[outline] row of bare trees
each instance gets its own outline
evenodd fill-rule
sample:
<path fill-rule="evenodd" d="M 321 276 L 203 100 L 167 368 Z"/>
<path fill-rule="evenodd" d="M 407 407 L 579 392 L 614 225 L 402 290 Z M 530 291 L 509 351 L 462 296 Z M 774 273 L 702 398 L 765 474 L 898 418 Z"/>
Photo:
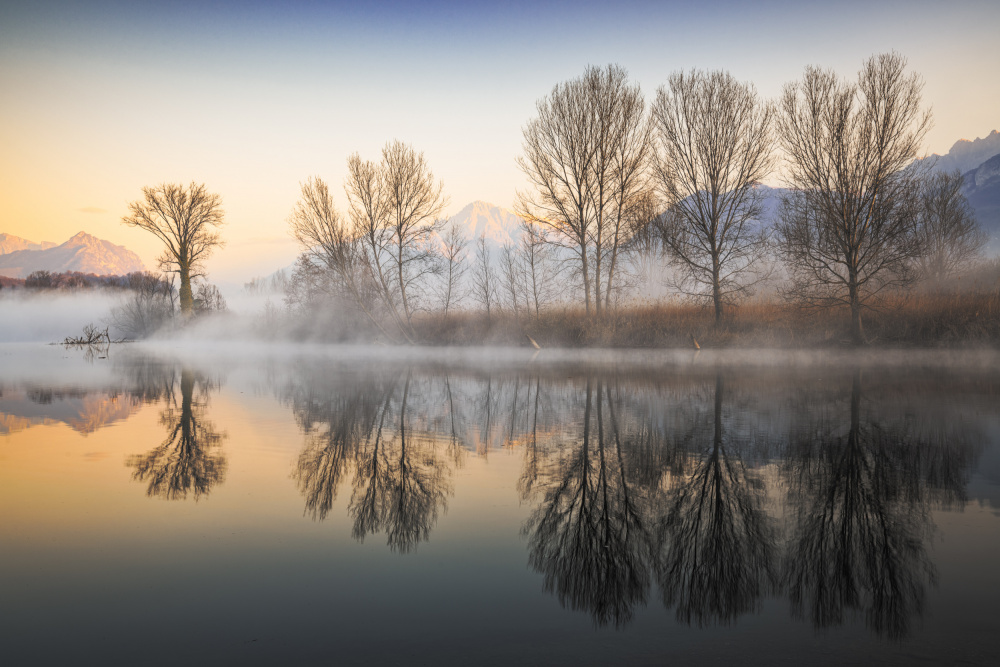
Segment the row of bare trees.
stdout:
<path fill-rule="evenodd" d="M 922 83 L 898 53 L 870 57 L 853 81 L 819 68 L 807 68 L 801 80 L 788 84 L 777 102 L 764 101 L 752 85 L 723 72 L 676 72 L 658 90 L 648 109 L 641 90 L 620 66 L 589 67 L 581 77 L 558 84 L 537 105 L 537 116 L 524 127 L 524 154 L 517 160 L 531 187 L 518 195 L 516 211 L 524 220 L 520 242 L 496 250 L 483 239 L 469 240 L 437 218 L 446 202 L 422 155 L 398 142 L 387 144 L 379 165 L 351 156 L 347 181 L 348 217 L 339 216 L 323 181 L 308 180 L 290 224 L 314 266 L 323 266 L 337 277 L 335 284 L 390 338 L 413 339 L 412 317 L 429 275 L 438 273 L 439 299 L 445 315 L 469 296 L 485 313 L 538 314 L 545 303 L 577 293 L 585 312 L 599 318 L 617 302 L 636 274 L 651 274 L 658 264 L 669 266 L 669 283 L 680 293 L 712 303 L 717 325 L 723 321 L 726 305 L 748 296 L 760 282 L 778 273 L 787 295 L 808 306 L 844 305 L 850 308 L 852 338 L 863 341 L 862 311 L 893 290 L 909 286 L 919 275 L 941 281 L 979 252 L 986 241 L 961 193 L 959 174 L 932 174 L 913 165 L 932 118 L 921 102 Z M 780 198 L 761 184 L 771 177 L 785 181 Z M 767 211 L 768 197 L 779 200 Z"/>
<path fill-rule="evenodd" d="M 586 313 L 600 319 L 631 287 L 637 274 L 650 276 L 662 265 L 675 291 L 713 304 L 716 325 L 723 321 L 727 305 L 751 294 L 765 278 L 783 278 L 786 294 L 806 306 L 844 305 L 850 309 L 852 338 L 863 341 L 862 311 L 921 276 L 940 281 L 959 269 L 981 250 L 986 240 L 963 197 L 959 174 L 935 174 L 914 165 L 932 118 L 921 102 L 922 82 L 897 52 L 870 57 L 853 81 L 814 66 L 785 87 L 778 101 L 763 100 L 754 87 L 722 71 L 674 72 L 649 104 L 622 66 L 589 67 L 581 77 L 558 84 L 536 104 L 537 115 L 523 127 L 523 154 L 517 161 L 530 186 L 518 194 L 516 212 L 524 219 L 519 241 L 497 250 L 484 239 L 469 239 L 440 217 L 448 202 L 423 153 L 397 140 L 386 144 L 377 162 L 350 155 L 345 183 L 346 213 L 339 212 L 326 182 L 308 178 L 288 222 L 303 251 L 295 281 L 300 292 L 324 294 L 352 307 L 391 341 L 413 342 L 415 313 L 434 304 L 447 315 L 470 298 L 487 314 L 537 315 L 548 302 L 578 299 Z M 223 219 L 220 198 L 194 183 L 147 188 L 122 222 L 154 232 L 166 246 L 161 266 L 180 275 L 180 311 L 188 315 L 196 304 L 191 284 L 209 253 L 222 242 L 217 230 Z M 769 179 L 784 181 L 780 196 L 762 184 Z"/>
<path fill-rule="evenodd" d="M 349 211 L 345 217 L 337 209 L 326 182 L 313 177 L 302 185 L 302 196 L 289 219 L 292 233 L 303 248 L 306 259 L 305 270 L 324 269 L 333 279 L 325 283 L 333 296 L 349 299 L 388 339 L 413 341 L 413 317 L 428 275 L 438 272 L 440 251 L 431 244 L 444 225 L 439 215 L 447 202 L 441 182 L 436 181 L 423 155 L 398 140 L 383 147 L 381 162 L 364 161 L 356 153 L 349 158 L 345 188 Z M 452 246 L 454 254 L 462 249 L 458 246 Z M 452 256 L 452 270 L 458 257 Z"/>
<path fill-rule="evenodd" d="M 807 305 L 849 305 L 854 340 L 863 340 L 862 311 L 889 290 L 910 285 L 920 274 L 939 280 L 974 256 L 986 242 L 961 194 L 960 174 L 929 174 L 913 166 L 932 117 L 921 105 L 922 80 L 906 70 L 905 58 L 895 52 L 869 58 L 853 82 L 827 70 L 809 66 L 800 81 L 787 84 L 777 104 L 762 99 L 751 84 L 740 82 L 726 72 L 676 72 L 659 90 L 647 115 L 640 92 L 621 67 L 589 68 L 581 78 L 558 85 L 537 104 L 537 115 L 524 129 L 524 155 L 519 162 L 533 189 L 520 195 L 519 214 L 552 230 L 555 241 L 573 250 L 585 308 L 600 314 L 611 302 L 621 248 L 654 228 L 660 252 L 673 267 L 673 285 L 682 293 L 711 301 L 717 325 L 723 318 L 725 305 L 745 296 L 782 261 L 789 295 Z M 773 227 L 766 223 L 764 179 L 779 177 L 786 186 Z M 629 212 L 640 210 L 652 196 L 659 204 L 629 222 Z"/>

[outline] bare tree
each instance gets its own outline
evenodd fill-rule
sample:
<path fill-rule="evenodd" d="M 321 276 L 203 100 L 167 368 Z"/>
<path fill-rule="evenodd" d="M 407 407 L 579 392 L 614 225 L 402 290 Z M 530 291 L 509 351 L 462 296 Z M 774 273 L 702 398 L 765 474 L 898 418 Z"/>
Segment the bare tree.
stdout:
<path fill-rule="evenodd" d="M 461 230 L 453 224 L 444 233 L 442 237 L 442 264 L 443 284 L 441 288 L 441 301 L 445 317 L 454 306 L 461 301 L 465 294 L 464 277 L 468 270 L 465 257 L 469 241 Z"/>
<path fill-rule="evenodd" d="M 659 202 L 653 191 L 646 191 L 643 195 L 635 200 L 627 212 L 626 219 L 628 243 L 624 247 L 628 255 L 633 270 L 639 283 L 644 285 L 649 292 L 655 280 L 655 271 L 664 252 L 662 240 L 661 227 L 663 212 Z"/>
<path fill-rule="evenodd" d="M 346 298 L 354 303 L 375 326 L 390 340 L 395 340 L 384 327 L 378 308 L 381 290 L 371 279 L 371 271 L 365 262 L 365 256 L 357 230 L 351 228 L 350 222 L 342 217 L 337 210 L 326 183 L 320 178 L 309 178 L 301 187 L 301 196 L 288 220 L 291 233 L 304 251 L 292 282 L 294 288 L 302 287 L 301 282 L 307 279 L 312 286 L 309 292 L 321 289 L 336 298 Z M 333 280 L 321 280 L 317 273 L 324 274 Z"/>
<path fill-rule="evenodd" d="M 529 222 L 547 227 L 554 232 L 547 240 L 570 251 L 578 264 L 586 311 L 600 315 L 614 287 L 619 252 L 625 241 L 622 234 L 623 213 L 643 189 L 647 170 L 649 127 L 645 112 L 645 105 L 639 86 L 630 84 L 625 70 L 615 64 L 604 68 L 589 67 L 581 78 L 556 85 L 550 94 L 537 103 L 538 116 L 524 128 L 524 155 L 517 160 L 533 187 L 533 194 L 519 194 L 518 213 Z"/>
<path fill-rule="evenodd" d="M 195 295 L 194 306 L 196 312 L 224 312 L 228 310 L 228 306 L 223 295 L 216 285 L 205 282 L 199 284 L 198 289 Z"/>
<path fill-rule="evenodd" d="M 412 338 L 412 316 L 418 306 L 419 296 L 425 277 L 437 270 L 436 254 L 429 242 L 445 222 L 436 218 L 447 203 L 442 182 L 436 182 L 423 154 L 398 140 L 383 147 L 381 163 L 363 161 L 356 152 L 348 160 L 348 177 L 345 185 L 353 231 L 359 240 L 362 259 L 373 283 L 378 286 L 388 311 L 397 325 L 408 339 Z"/>
<path fill-rule="evenodd" d="M 492 312 L 497 303 L 497 277 L 491 263 L 490 253 L 484 235 L 476 241 L 476 257 L 472 281 L 473 283 L 472 294 L 474 299 L 485 311 L 488 319 L 492 318 Z"/>
<path fill-rule="evenodd" d="M 175 306 L 174 302 L 175 290 L 173 284 L 156 275 L 148 273 L 134 273 L 128 275 L 126 284 L 128 291 L 119 304 L 112 308 L 110 322 L 124 337 L 133 339 L 144 338 L 152 334 L 165 325 L 173 315 Z"/>
<path fill-rule="evenodd" d="M 916 170 L 903 170 L 915 158 L 932 119 L 929 111 L 921 110 L 922 79 L 906 72 L 906 60 L 898 53 L 875 55 L 865 62 L 855 83 L 842 80 L 834 72 L 808 67 L 802 80 L 786 85 L 781 100 L 778 127 L 781 144 L 787 156 L 786 180 L 792 191 L 782 204 L 778 229 L 780 247 L 792 280 L 790 294 L 813 306 L 844 304 L 850 307 L 852 340 L 863 343 L 862 310 L 890 287 L 908 284 L 912 279 L 911 262 L 920 253 L 911 196 Z"/>
<path fill-rule="evenodd" d="M 551 250 L 545 229 L 523 220 L 521 226 L 522 233 L 517 250 L 522 271 L 528 311 L 533 310 L 536 318 L 539 314 L 542 307 L 552 301 L 558 295 L 558 269 L 551 256 Z"/>
<path fill-rule="evenodd" d="M 763 193 L 757 186 L 772 169 L 772 131 L 774 107 L 759 98 L 753 85 L 739 82 L 729 72 L 693 72 L 674 72 L 667 85 L 659 88 L 652 113 L 656 124 L 659 148 L 657 171 L 659 184 L 671 205 L 668 215 L 662 218 L 663 244 L 680 271 L 677 286 L 688 294 L 709 297 L 714 305 L 716 326 L 723 320 L 724 303 L 743 295 L 763 276 L 758 270 L 767 242 L 757 222 L 762 212 Z"/>
<path fill-rule="evenodd" d="M 645 102 L 639 85 L 629 86 L 625 69 L 610 65 L 597 76 L 592 76 L 588 79 L 598 110 L 597 119 L 599 131 L 597 137 L 595 192 L 596 202 L 594 208 L 597 214 L 594 244 L 595 248 L 597 289 L 596 310 L 598 315 L 612 304 L 620 272 L 622 251 L 628 244 L 630 227 L 627 213 L 647 193 L 649 182 L 649 163 L 651 155 L 651 125 L 645 110 Z M 604 293 L 603 307 L 601 300 L 602 279 Z"/>
<path fill-rule="evenodd" d="M 970 206 L 961 191 L 963 180 L 961 173 L 957 171 L 951 173 L 937 172 L 927 175 L 921 184 L 918 220 L 918 235 L 922 247 L 921 254 L 917 261 L 917 270 L 922 279 L 937 285 L 952 277 L 978 257 L 987 241 L 987 235 L 979 225 Z"/>
<path fill-rule="evenodd" d="M 203 276 L 203 262 L 215 248 L 225 245 L 216 229 L 224 223 L 221 196 L 207 192 L 205 185 L 192 183 L 186 188 L 180 185 L 168 184 L 143 188 L 143 199 L 129 203 L 129 212 L 121 221 L 128 226 L 141 228 L 153 234 L 164 243 L 165 249 L 159 260 L 161 270 L 178 274 L 180 279 L 179 301 L 182 315 L 190 316 L 194 308 L 194 299 L 192 289 L 192 279 Z"/>
<path fill-rule="evenodd" d="M 511 243 L 505 243 L 501 249 L 500 266 L 501 289 L 505 298 L 503 299 L 505 307 L 509 307 L 515 318 L 519 317 L 522 305 L 526 311 L 528 307 L 528 294 L 524 272 L 517 246 Z"/>

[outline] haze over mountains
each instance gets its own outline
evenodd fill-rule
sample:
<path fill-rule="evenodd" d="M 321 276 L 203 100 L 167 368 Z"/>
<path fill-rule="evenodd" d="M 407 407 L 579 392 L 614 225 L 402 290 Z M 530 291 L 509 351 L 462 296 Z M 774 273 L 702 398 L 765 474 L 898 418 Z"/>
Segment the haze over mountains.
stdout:
<path fill-rule="evenodd" d="M 989 253 L 994 254 L 1000 251 L 1000 131 L 993 130 L 988 136 L 971 140 L 959 139 L 947 154 L 928 156 L 927 160 L 933 159 L 932 169 L 948 171 L 959 170 L 965 177 L 963 192 L 973 208 L 980 223 L 990 236 Z M 516 243 L 522 233 L 519 225 L 521 218 L 511 211 L 482 201 L 474 201 L 449 219 L 449 224 L 457 226 L 465 232 L 466 237 L 472 242 L 484 235 L 492 252 L 509 243 Z M 771 224 L 785 189 L 761 185 L 761 189 L 765 191 L 762 220 L 763 224 Z"/>
<path fill-rule="evenodd" d="M 456 227 L 462 231 L 471 244 L 481 237 L 485 238 L 491 250 L 499 249 L 506 244 L 512 244 L 518 241 L 522 232 L 520 226 L 522 219 L 512 211 L 486 202 L 477 200 L 467 205 L 460 212 L 448 218 L 448 226 Z"/>
<path fill-rule="evenodd" d="M 0 234 L 0 275 L 15 278 L 24 278 L 35 271 L 94 273 L 98 275 L 119 275 L 146 270 L 138 255 L 124 247 L 95 237 L 84 232 L 80 232 L 60 245 L 46 242 L 36 243 L 7 234 Z"/>
<path fill-rule="evenodd" d="M 138 255 L 124 247 L 82 232 L 63 243 L 35 242 L 0 232 L 0 275 L 12 278 L 23 278 L 35 271 L 65 272 L 74 271 L 99 275 L 121 275 L 146 269 Z M 964 176 L 963 192 L 973 208 L 979 221 L 990 236 L 989 254 L 1000 253 L 1000 131 L 993 130 L 988 136 L 970 141 L 962 139 L 956 142 L 946 155 L 931 155 L 923 160 L 933 160 L 932 169 L 952 171 L 958 168 Z M 521 235 L 521 218 L 510 210 L 478 200 L 468 204 L 449 219 L 449 225 L 459 227 L 469 241 L 467 256 L 474 256 L 474 241 L 484 236 L 493 255 L 506 244 L 516 244 Z M 769 225 L 784 189 L 760 186 L 767 189 L 763 222 Z"/>

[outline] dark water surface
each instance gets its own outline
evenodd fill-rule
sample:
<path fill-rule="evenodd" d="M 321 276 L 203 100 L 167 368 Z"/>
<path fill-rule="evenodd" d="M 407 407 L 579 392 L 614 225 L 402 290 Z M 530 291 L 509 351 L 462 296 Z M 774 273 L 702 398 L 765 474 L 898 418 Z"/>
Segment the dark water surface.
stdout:
<path fill-rule="evenodd" d="M 585 353 L 324 348 L 200 350 L 122 346 L 105 355 L 53 347 L 0 345 L 0 664 L 61 664 L 1000 664 L 1000 357 L 994 353 L 876 352 L 814 356 L 773 353 Z"/>

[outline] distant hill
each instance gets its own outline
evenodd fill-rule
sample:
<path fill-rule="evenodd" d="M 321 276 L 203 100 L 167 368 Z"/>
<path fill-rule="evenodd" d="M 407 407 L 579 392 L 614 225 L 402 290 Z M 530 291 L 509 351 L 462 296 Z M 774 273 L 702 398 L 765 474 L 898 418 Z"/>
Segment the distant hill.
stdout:
<path fill-rule="evenodd" d="M 11 247 L 18 247 L 23 244 L 39 246 L 35 248 L 28 247 L 0 253 L 0 275 L 16 278 L 23 278 L 35 271 L 42 270 L 53 272 L 70 272 L 91 273 L 97 275 L 119 275 L 146 270 L 138 255 L 124 247 L 81 232 L 61 245 L 47 244 L 33 244 L 23 239 L 4 234 L 0 238 Z"/>
<path fill-rule="evenodd" d="M 48 242 L 35 243 L 19 237 L 4 233 L 0 233 L 0 255 L 3 255 L 23 250 L 45 250 L 56 246 L 56 243 Z"/>

